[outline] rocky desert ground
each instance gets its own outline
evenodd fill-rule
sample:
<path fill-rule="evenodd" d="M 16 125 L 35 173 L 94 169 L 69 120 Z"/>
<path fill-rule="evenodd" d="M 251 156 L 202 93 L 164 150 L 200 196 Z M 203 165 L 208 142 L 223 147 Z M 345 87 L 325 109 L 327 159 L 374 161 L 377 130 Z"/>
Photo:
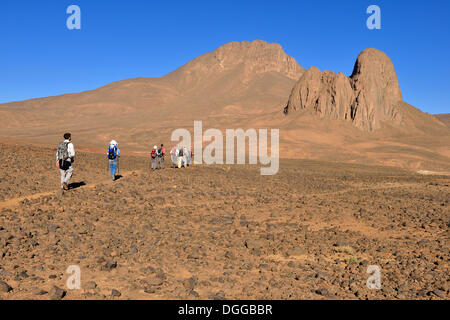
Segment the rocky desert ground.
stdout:
<path fill-rule="evenodd" d="M 149 160 L 143 157 L 123 156 L 120 161 L 120 179 L 114 182 L 108 180 L 105 155 L 78 152 L 71 190 L 62 196 L 58 189 L 58 172 L 54 165 L 54 149 L 2 143 L 0 147 L 0 299 L 449 299 L 449 276 L 450 176 L 424 175 L 396 168 L 310 160 L 282 160 L 278 175 L 262 177 L 257 166 L 218 166 L 196 165 L 186 169 L 167 168 L 154 172 L 149 169 Z M 81 271 L 81 290 L 70 290 L 65 286 L 69 275 L 65 272 L 70 265 L 78 265 Z M 366 285 L 369 265 L 379 266 L 381 273 L 381 290 L 369 290 Z"/>

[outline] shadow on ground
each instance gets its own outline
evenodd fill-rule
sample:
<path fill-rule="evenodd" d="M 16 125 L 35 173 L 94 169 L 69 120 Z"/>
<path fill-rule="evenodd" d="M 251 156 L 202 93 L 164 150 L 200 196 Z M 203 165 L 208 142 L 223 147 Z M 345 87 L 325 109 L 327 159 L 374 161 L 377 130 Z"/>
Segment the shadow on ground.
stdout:
<path fill-rule="evenodd" d="M 70 191 L 71 188 L 72 189 L 76 189 L 86 185 L 87 184 L 83 181 L 79 182 L 75 182 L 68 185 Z"/>

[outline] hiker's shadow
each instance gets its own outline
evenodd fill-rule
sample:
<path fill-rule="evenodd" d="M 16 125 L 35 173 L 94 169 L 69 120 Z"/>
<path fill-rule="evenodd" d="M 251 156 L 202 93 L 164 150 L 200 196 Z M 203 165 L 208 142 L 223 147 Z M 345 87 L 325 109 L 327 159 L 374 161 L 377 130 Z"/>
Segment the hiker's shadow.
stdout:
<path fill-rule="evenodd" d="M 68 187 L 70 189 L 76 189 L 86 185 L 87 184 L 83 181 L 79 182 L 77 182 L 69 184 Z"/>
<path fill-rule="evenodd" d="M 115 178 L 116 181 L 122 178 L 124 176 L 120 175 L 116 175 Z"/>

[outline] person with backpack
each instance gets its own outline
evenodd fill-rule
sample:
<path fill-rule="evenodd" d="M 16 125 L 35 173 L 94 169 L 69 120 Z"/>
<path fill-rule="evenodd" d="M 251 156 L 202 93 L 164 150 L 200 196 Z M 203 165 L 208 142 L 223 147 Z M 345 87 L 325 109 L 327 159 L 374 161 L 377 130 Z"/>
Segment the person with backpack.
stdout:
<path fill-rule="evenodd" d="M 172 164 L 172 168 L 176 168 L 177 160 L 177 150 L 175 146 L 171 149 L 170 153 L 171 155 Z"/>
<path fill-rule="evenodd" d="M 64 141 L 60 142 L 57 149 L 56 156 L 56 165 L 60 171 L 60 175 L 61 189 L 63 192 L 69 190 L 69 182 L 73 174 L 73 168 L 72 164 L 74 163 L 75 157 L 75 151 L 73 143 L 71 141 L 71 133 L 65 133 L 63 137 L 64 137 Z"/>
<path fill-rule="evenodd" d="M 161 169 L 163 168 L 164 162 L 165 153 L 165 149 L 163 144 L 161 144 L 161 146 L 158 150 L 158 168 Z"/>
<path fill-rule="evenodd" d="M 189 167 L 191 165 L 192 157 L 192 151 L 188 149 L 186 150 L 186 154 L 187 166 Z"/>
<path fill-rule="evenodd" d="M 118 160 L 120 156 L 120 151 L 118 147 L 118 143 L 114 140 L 112 140 L 107 150 L 107 156 L 109 164 L 110 170 L 110 174 L 112 181 L 116 181 L 116 175 L 118 168 Z"/>
<path fill-rule="evenodd" d="M 161 170 L 164 166 L 164 164 L 166 153 L 166 148 L 164 148 L 164 144 L 161 143 L 160 154 L 160 168 Z"/>
<path fill-rule="evenodd" d="M 185 168 L 186 166 L 186 158 L 184 152 L 184 148 L 180 146 L 179 150 L 178 148 L 177 151 L 177 167 L 180 168 L 184 166 Z"/>
<path fill-rule="evenodd" d="M 155 170 L 156 170 L 157 161 L 158 155 L 158 149 L 156 145 L 155 145 L 152 150 L 151 153 L 152 169 Z"/>
<path fill-rule="evenodd" d="M 189 152 L 188 148 L 184 147 L 183 150 L 185 165 L 185 167 L 189 167 L 191 159 L 190 156 L 190 150 Z"/>

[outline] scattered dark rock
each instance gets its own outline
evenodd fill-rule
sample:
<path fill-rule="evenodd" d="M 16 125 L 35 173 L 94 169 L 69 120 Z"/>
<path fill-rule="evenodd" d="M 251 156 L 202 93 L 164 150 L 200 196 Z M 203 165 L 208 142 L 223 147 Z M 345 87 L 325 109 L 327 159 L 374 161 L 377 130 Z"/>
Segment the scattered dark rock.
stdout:
<path fill-rule="evenodd" d="M 117 262 L 109 261 L 104 265 L 104 270 L 110 271 L 111 270 L 115 268 L 117 268 Z"/>
<path fill-rule="evenodd" d="M 9 292 L 13 290 L 14 289 L 5 282 L 4 281 L 0 281 L 0 292 L 4 292 L 5 293 Z"/>
<path fill-rule="evenodd" d="M 445 292 L 443 290 L 437 289 L 435 289 L 431 292 L 435 295 L 440 298 L 444 298 L 442 299 L 446 298 Z"/>
<path fill-rule="evenodd" d="M 121 296 L 121 292 L 115 289 L 113 289 L 111 293 L 111 296 L 114 297 L 119 297 Z"/>
<path fill-rule="evenodd" d="M 87 290 L 92 290 L 97 288 L 97 286 L 96 282 L 92 281 L 88 281 L 88 282 L 84 284 L 83 288 Z"/>
<path fill-rule="evenodd" d="M 44 281 L 46 280 L 40 277 L 32 277 L 31 280 L 36 281 Z"/>
<path fill-rule="evenodd" d="M 133 254 L 137 253 L 138 251 L 138 249 L 134 246 L 131 247 L 129 252 Z"/>
<path fill-rule="evenodd" d="M 195 287 L 197 283 L 197 277 L 191 277 L 191 278 L 184 280 L 183 283 L 184 287 L 188 290 L 193 290 Z"/>
<path fill-rule="evenodd" d="M 152 294 L 156 292 L 156 288 L 154 287 L 149 286 L 144 288 L 144 292 L 148 294 Z"/>
<path fill-rule="evenodd" d="M 199 293 L 193 290 L 192 289 L 189 293 L 189 295 L 191 295 L 197 298 L 199 297 Z"/>
<path fill-rule="evenodd" d="M 213 300 L 226 300 L 224 291 L 222 290 L 218 292 L 217 293 L 210 297 Z"/>
<path fill-rule="evenodd" d="M 26 271 L 23 271 L 18 274 L 23 278 L 28 278 L 29 276 Z"/>
<path fill-rule="evenodd" d="M 63 299 L 66 295 L 66 291 L 56 286 L 53 286 L 51 290 L 49 291 L 50 299 L 53 300 L 59 300 Z"/>
<path fill-rule="evenodd" d="M 326 296 L 328 295 L 328 290 L 325 288 L 318 288 L 320 289 L 316 289 L 315 292 L 315 293 L 319 295 Z"/>
<path fill-rule="evenodd" d="M 234 255 L 231 251 L 227 251 L 225 254 L 225 258 L 230 259 L 234 259 Z"/>
<path fill-rule="evenodd" d="M 48 293 L 47 291 L 39 289 L 36 290 L 32 293 L 35 295 L 44 295 Z"/>

